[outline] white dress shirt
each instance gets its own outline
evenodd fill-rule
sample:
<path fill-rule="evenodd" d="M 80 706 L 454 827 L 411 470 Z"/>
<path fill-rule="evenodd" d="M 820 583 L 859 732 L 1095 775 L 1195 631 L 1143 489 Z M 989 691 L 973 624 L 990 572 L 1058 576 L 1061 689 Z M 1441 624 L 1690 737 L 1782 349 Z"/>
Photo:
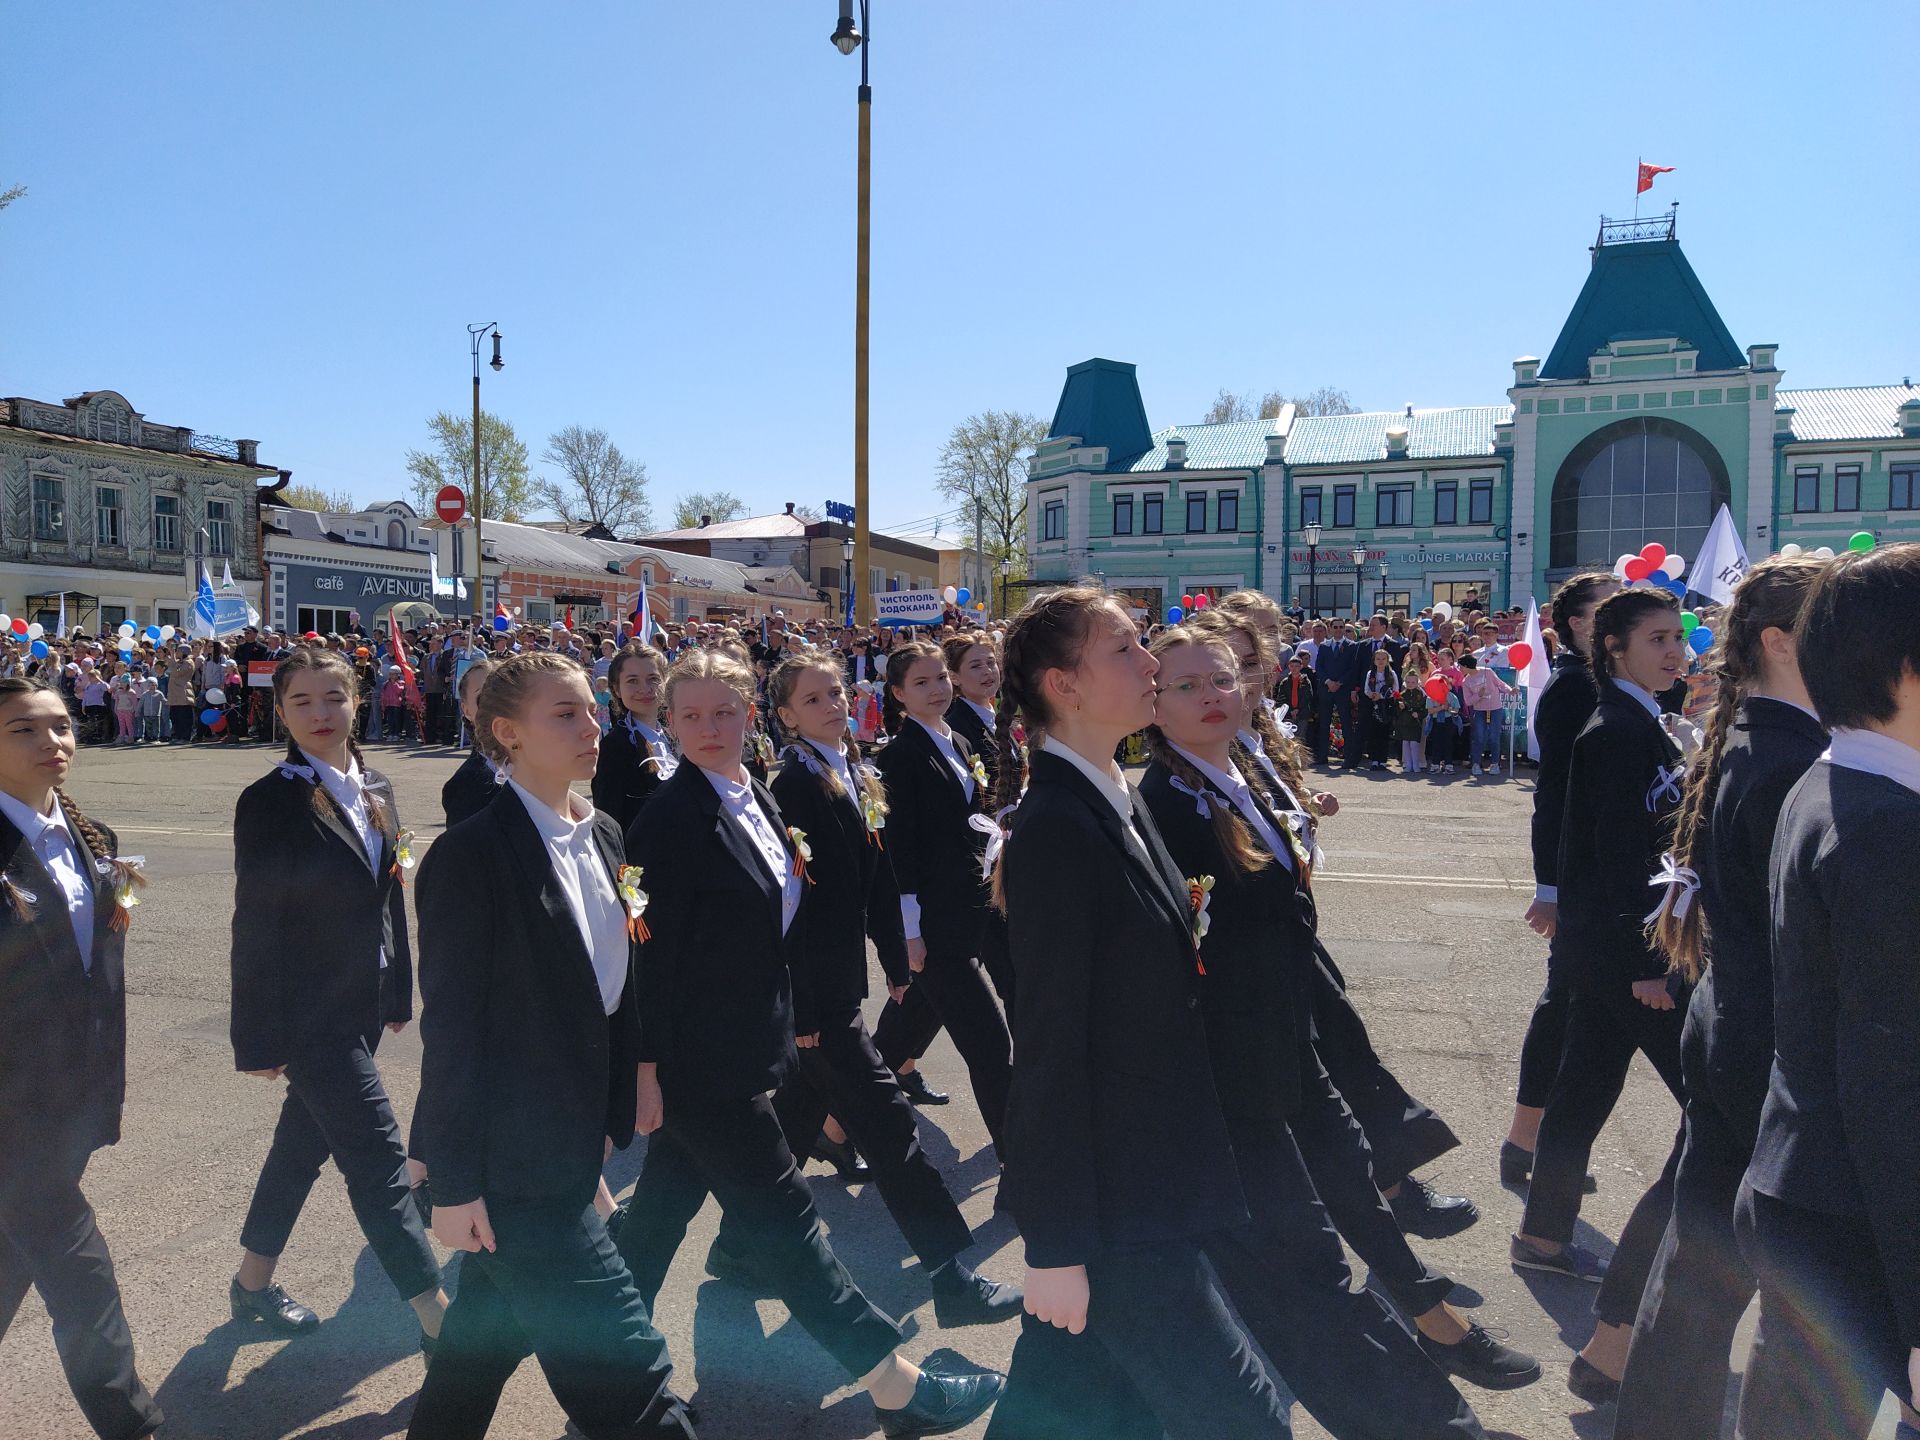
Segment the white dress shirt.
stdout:
<path fill-rule="evenodd" d="M 1239 730 L 1236 737 L 1271 779 L 1284 786 L 1284 782 L 1271 758 L 1266 752 L 1262 741 L 1256 733 L 1246 730 Z"/>
<path fill-rule="evenodd" d="M 1291 871 L 1294 864 L 1292 853 L 1285 840 L 1257 804 L 1251 786 L 1230 759 L 1224 772 L 1182 746 L 1174 745 L 1173 749 L 1184 758 L 1209 781 L 1228 797 L 1243 820 L 1252 827 L 1275 857 Z"/>
<path fill-rule="evenodd" d="M 962 760 L 951 733 L 943 734 L 926 723 L 915 718 L 915 723 L 920 725 L 928 734 L 961 783 L 967 800 L 971 802 L 974 798 L 975 780 L 971 767 Z"/>
<path fill-rule="evenodd" d="M 1098 766 L 1057 738 L 1049 736 L 1042 739 L 1041 751 L 1063 758 L 1089 779 L 1114 809 L 1128 832 L 1144 852 L 1146 847 L 1132 821 L 1132 790 L 1117 764 L 1109 760 L 1105 767 Z"/>
<path fill-rule="evenodd" d="M 1920 752 L 1900 741 L 1879 732 L 1862 729 L 1839 728 L 1832 732 L 1828 749 L 1821 758 L 1833 764 L 1890 779 L 1920 794 Z"/>
<path fill-rule="evenodd" d="M 834 772 L 850 797 L 858 804 L 858 790 L 843 750 L 839 747 L 822 743 L 803 737 L 804 742 L 809 745 Z"/>
<path fill-rule="evenodd" d="M 1625 693 L 1633 697 L 1657 722 L 1661 714 L 1659 703 L 1652 693 L 1636 683 L 1616 674 L 1612 679 L 1612 683 Z"/>
<path fill-rule="evenodd" d="M 51 814 L 40 814 L 10 794 L 0 791 L 0 811 L 21 833 L 38 861 L 60 889 L 85 972 L 91 970 L 95 896 L 82 847 L 72 832 L 63 808 L 55 798 Z M 35 897 L 43 904 L 47 897 Z"/>
<path fill-rule="evenodd" d="M 628 979 L 630 952 L 626 913 L 593 837 L 593 806 L 569 790 L 569 815 L 564 817 L 517 782 L 509 779 L 542 839 L 593 966 L 605 1013 L 611 1015 L 618 1006 Z"/>
<path fill-rule="evenodd" d="M 381 850 L 381 834 L 371 817 L 370 808 L 366 802 L 364 777 L 358 764 L 349 754 L 349 768 L 343 773 L 302 750 L 302 754 L 315 771 L 322 784 L 346 818 L 358 837 L 370 868 L 377 877 Z M 387 968 L 388 958 L 383 945 L 379 953 L 379 969 Z"/>
<path fill-rule="evenodd" d="M 657 764 L 658 775 L 663 780 L 672 775 L 679 762 L 665 733 L 650 727 L 630 714 L 624 720 L 630 734 L 638 737 Z"/>
<path fill-rule="evenodd" d="M 966 697 L 962 696 L 962 700 L 978 715 L 986 726 L 989 734 L 994 733 L 997 727 L 997 718 L 993 710 Z"/>
<path fill-rule="evenodd" d="M 738 784 L 710 770 L 704 770 L 706 777 L 718 794 L 723 809 L 746 836 L 771 875 L 782 888 L 782 935 L 789 929 L 799 907 L 804 881 L 797 873 L 780 834 L 758 803 L 750 783 Z"/>

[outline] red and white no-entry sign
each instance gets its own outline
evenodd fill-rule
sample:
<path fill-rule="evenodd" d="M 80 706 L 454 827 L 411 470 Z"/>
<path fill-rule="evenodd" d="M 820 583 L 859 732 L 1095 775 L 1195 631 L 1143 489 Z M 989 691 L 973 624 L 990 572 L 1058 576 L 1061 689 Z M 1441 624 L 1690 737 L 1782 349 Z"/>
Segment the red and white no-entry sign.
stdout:
<path fill-rule="evenodd" d="M 466 497 L 458 485 L 446 484 L 435 495 L 435 510 L 439 519 L 450 525 L 459 523 L 466 515 Z"/>

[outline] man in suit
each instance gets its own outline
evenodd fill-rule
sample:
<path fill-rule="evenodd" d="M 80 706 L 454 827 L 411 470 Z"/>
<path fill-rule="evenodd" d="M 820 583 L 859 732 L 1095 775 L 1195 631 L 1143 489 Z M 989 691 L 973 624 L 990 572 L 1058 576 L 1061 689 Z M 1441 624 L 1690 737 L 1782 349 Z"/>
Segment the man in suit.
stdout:
<path fill-rule="evenodd" d="M 1345 703 L 1342 693 L 1349 685 L 1350 667 L 1346 664 L 1346 642 L 1329 639 L 1325 621 L 1315 620 L 1310 627 L 1310 638 L 1300 645 L 1299 650 L 1307 655 L 1307 665 L 1315 680 L 1315 699 L 1311 746 L 1316 764 L 1328 764 L 1330 742 L 1330 728 L 1337 706 Z"/>

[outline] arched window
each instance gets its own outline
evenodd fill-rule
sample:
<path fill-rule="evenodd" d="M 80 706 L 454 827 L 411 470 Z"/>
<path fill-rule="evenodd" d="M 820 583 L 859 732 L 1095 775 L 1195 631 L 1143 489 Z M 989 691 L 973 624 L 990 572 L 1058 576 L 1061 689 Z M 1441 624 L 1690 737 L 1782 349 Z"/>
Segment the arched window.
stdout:
<path fill-rule="evenodd" d="M 388 522 L 387 531 L 387 547 L 393 549 L 401 549 L 406 547 L 407 531 L 405 523 L 396 519 Z"/>
<path fill-rule="evenodd" d="M 1726 466 L 1710 443 L 1690 428 L 1663 418 L 1642 416 L 1616 422 L 1593 433 L 1571 452 L 1558 471 L 1552 493 L 1550 568 L 1611 568 L 1617 558 L 1654 541 L 1689 558 L 1697 554 L 1718 507 L 1731 501 Z"/>

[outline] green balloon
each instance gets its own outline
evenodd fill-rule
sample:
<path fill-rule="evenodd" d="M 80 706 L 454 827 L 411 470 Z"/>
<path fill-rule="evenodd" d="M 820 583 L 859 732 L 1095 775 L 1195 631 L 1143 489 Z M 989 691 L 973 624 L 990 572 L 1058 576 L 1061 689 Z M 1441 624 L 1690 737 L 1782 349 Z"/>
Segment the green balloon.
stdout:
<path fill-rule="evenodd" d="M 1864 553 L 1872 550 L 1876 543 L 1874 535 L 1870 532 L 1862 531 L 1851 536 L 1848 542 L 1848 549 L 1853 552 Z"/>
<path fill-rule="evenodd" d="M 1702 623 L 1700 617 L 1692 611 L 1683 611 L 1681 615 L 1681 621 L 1684 635 L 1690 635 Z"/>

